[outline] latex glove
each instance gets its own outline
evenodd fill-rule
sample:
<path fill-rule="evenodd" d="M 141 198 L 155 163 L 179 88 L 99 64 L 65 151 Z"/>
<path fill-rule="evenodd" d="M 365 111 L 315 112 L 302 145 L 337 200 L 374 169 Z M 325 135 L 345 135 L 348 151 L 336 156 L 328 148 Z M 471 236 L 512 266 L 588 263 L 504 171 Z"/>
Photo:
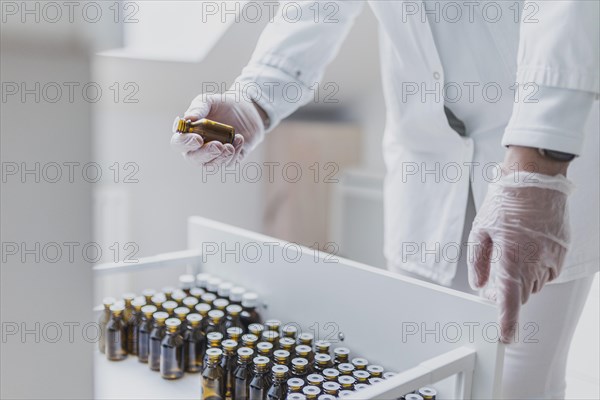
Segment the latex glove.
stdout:
<path fill-rule="evenodd" d="M 494 261 L 494 281 L 484 295 L 498 303 L 501 334 L 501 341 L 508 344 L 512 341 L 519 318 L 520 307 L 528 300 L 530 294 L 540 291 L 545 284 L 553 280 L 560 274 L 570 239 L 569 223 L 567 209 L 567 199 L 573 187 L 570 181 L 562 175 L 551 176 L 522 171 L 507 173 L 497 182 L 490 184 L 483 204 L 474 221 L 469 238 L 469 244 L 474 251 L 468 256 L 468 269 L 470 285 L 474 289 L 482 289 L 490 279 L 491 261 Z"/>
<path fill-rule="evenodd" d="M 215 141 L 205 143 L 200 135 L 192 133 L 184 134 L 175 132 L 171 139 L 171 146 L 181 152 L 185 159 L 193 164 L 200 166 L 208 166 L 231 165 L 242 160 L 264 137 L 264 123 L 254 103 L 241 95 L 229 92 L 221 94 L 201 94 L 193 100 L 184 115 L 184 119 L 195 120 L 206 118 L 233 126 L 236 133 L 232 144 L 225 144 Z"/>

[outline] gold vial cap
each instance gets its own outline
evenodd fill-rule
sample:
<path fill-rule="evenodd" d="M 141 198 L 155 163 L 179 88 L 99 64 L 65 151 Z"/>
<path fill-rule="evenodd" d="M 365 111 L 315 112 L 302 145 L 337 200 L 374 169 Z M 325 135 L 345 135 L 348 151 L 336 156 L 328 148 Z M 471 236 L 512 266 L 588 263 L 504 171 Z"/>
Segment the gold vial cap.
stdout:
<path fill-rule="evenodd" d="M 237 352 L 239 359 L 245 362 L 249 362 L 254 354 L 254 352 L 251 348 L 247 347 L 242 347 L 237 350 Z"/>
<path fill-rule="evenodd" d="M 157 307 L 153 305 L 145 305 L 141 308 L 141 312 L 149 319 L 153 317 L 151 316 L 157 311 Z"/>
<path fill-rule="evenodd" d="M 203 318 L 200 314 L 196 313 L 191 313 L 186 316 L 186 320 L 194 327 L 199 326 Z"/>
<path fill-rule="evenodd" d="M 160 311 L 153 313 L 153 317 L 156 322 L 160 324 L 164 323 L 169 317 L 169 314 L 165 312 Z"/>
<path fill-rule="evenodd" d="M 287 366 L 283 365 L 276 365 L 272 367 L 273 378 L 278 379 L 284 379 L 288 376 L 289 369 Z"/>
<path fill-rule="evenodd" d="M 206 316 L 211 309 L 211 306 L 208 304 L 204 303 L 200 303 L 195 306 L 195 310 L 203 316 Z"/>

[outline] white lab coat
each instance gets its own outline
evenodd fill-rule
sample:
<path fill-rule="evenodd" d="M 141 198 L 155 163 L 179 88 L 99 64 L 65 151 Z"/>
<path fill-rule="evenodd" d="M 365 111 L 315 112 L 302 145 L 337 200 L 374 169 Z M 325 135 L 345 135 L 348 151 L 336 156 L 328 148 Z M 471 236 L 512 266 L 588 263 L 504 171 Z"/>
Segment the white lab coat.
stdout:
<path fill-rule="evenodd" d="M 583 2 L 579 5 L 555 2 L 537 3 L 535 17 L 541 22 L 521 27 L 511 18 L 503 18 L 493 24 L 479 19 L 461 18 L 458 24 L 464 24 L 472 43 L 472 61 L 453 56 L 447 48 L 438 52 L 428 15 L 414 12 L 424 6 L 422 2 L 374 1 L 369 3 L 380 24 L 381 64 L 387 113 L 383 152 L 387 173 L 385 184 L 385 253 L 390 269 L 409 271 L 447 285 L 455 275 L 459 249 L 465 251 L 460 244 L 471 179 L 476 208 L 482 204 L 488 182 L 494 179 L 495 170 L 489 163 L 502 161 L 505 149 L 501 143 L 507 125 L 517 107 L 512 95 L 502 95 L 498 101 L 459 101 L 453 104 L 428 96 L 408 95 L 410 83 L 430 89 L 447 82 L 446 70 L 453 71 L 452 82 L 467 82 L 472 76 L 461 76 L 462 66 L 475 64 L 479 79 L 497 84 L 506 89 L 516 82 L 532 82 L 568 93 L 599 93 L 597 2 Z M 320 79 L 327 64 L 335 55 L 363 4 L 357 1 L 323 2 L 319 21 L 315 23 L 314 2 L 293 2 L 303 8 L 302 18 L 292 21 L 279 15 L 266 27 L 250 62 L 236 81 L 261 88 L 249 92 L 270 117 L 272 127 L 299 107 L 313 98 L 308 88 Z M 586 144 L 582 146 L 583 127 L 577 123 L 564 129 L 569 135 L 542 130 L 547 121 L 526 121 L 540 127 L 534 135 L 512 130 L 513 141 L 509 143 L 582 154 L 571 166 L 569 175 L 579 188 L 571 198 L 573 245 L 559 281 L 574 279 L 597 271 L 599 262 L 598 188 L 598 117 L 593 112 L 587 124 Z M 446 103 L 467 124 L 467 135 L 463 138 L 450 127 L 443 108 Z M 443 24 L 436 27 L 438 40 L 461 41 L 460 31 L 455 24 L 446 32 Z M 303 89 L 303 99 L 290 101 L 279 88 L 292 84 Z M 491 2 L 502 7 L 503 12 L 510 13 L 514 2 Z M 330 15 L 332 2 L 337 4 L 333 22 L 325 22 L 323 16 Z M 558 29 L 567 22 L 566 29 Z M 446 54 L 443 63 L 440 54 Z"/>

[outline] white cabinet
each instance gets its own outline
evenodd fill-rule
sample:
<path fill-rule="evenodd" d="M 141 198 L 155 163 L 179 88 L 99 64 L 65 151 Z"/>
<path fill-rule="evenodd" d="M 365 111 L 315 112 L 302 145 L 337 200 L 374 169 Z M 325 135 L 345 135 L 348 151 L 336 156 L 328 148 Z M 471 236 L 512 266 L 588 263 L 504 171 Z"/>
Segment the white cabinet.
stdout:
<path fill-rule="evenodd" d="M 497 398 L 504 348 L 497 341 L 496 309 L 494 305 L 476 297 L 394 274 L 235 227 L 198 217 L 189 219 L 188 234 L 188 251 L 166 254 L 142 260 L 137 263 L 102 265 L 95 268 L 97 286 L 106 288 L 97 298 L 108 295 L 119 296 L 123 289 L 138 292 L 148 287 L 158 288 L 176 284 L 178 275 L 184 272 L 208 272 L 257 292 L 264 302 L 263 315 L 267 318 L 277 318 L 286 323 L 295 323 L 318 336 L 350 348 L 352 352 L 399 374 L 358 394 L 350 399 L 392 399 L 421 386 L 433 384 L 440 390 L 440 398 Z M 155 397 L 200 398 L 200 376 L 188 374 L 183 380 L 167 382 L 133 359 L 120 363 L 111 363 L 99 357 L 96 361 L 95 378 L 96 398 Z"/>

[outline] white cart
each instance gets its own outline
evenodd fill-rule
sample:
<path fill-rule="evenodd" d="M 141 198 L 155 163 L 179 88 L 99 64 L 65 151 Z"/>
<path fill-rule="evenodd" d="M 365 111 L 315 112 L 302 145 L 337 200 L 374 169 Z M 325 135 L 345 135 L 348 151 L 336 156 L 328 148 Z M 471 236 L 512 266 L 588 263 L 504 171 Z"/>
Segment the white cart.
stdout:
<path fill-rule="evenodd" d="M 497 311 L 494 305 L 477 297 L 419 281 L 228 225 L 199 217 L 191 217 L 188 228 L 188 251 L 164 254 L 130 263 L 98 265 L 95 270 L 97 305 L 103 296 L 120 296 L 125 290 L 139 293 L 144 289 L 176 285 L 178 276 L 184 273 L 208 272 L 258 293 L 264 302 L 263 317 L 280 319 L 285 323 L 295 323 L 303 330 L 315 334 L 316 338 L 328 340 L 351 349 L 351 357 L 360 356 L 399 374 L 345 399 L 393 399 L 422 386 L 433 385 L 440 391 L 439 399 L 498 399 L 504 348 L 498 341 Z M 121 362 L 109 362 L 98 352 L 95 362 L 95 398 L 106 399 L 159 399 L 199 399 L 201 387 L 199 374 L 188 374 L 181 380 L 167 381 L 133 357 Z"/>

